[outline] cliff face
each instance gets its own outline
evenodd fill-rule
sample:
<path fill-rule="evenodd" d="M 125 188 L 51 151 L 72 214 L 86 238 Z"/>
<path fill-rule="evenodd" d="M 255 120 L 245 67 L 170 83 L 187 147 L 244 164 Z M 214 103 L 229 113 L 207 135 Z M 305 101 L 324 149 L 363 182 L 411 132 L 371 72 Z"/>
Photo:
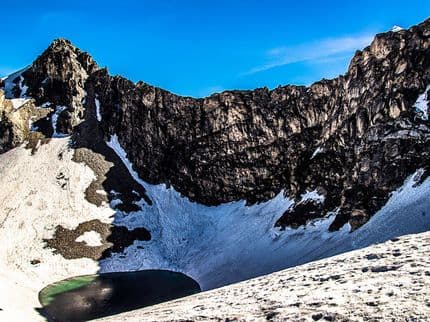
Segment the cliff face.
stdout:
<path fill-rule="evenodd" d="M 100 69 L 88 54 L 82 52 L 63 40 L 57 40 L 22 74 L 28 95 L 35 99 L 37 106 L 48 103 L 55 108 L 49 117 L 57 119 L 53 133 L 72 133 L 77 137 L 85 135 L 76 125 L 85 121 L 98 128 L 105 140 L 116 134 L 141 178 L 152 183 L 167 183 L 192 200 L 211 205 L 242 199 L 252 203 L 270 199 L 282 190 L 297 202 L 278 220 L 277 225 L 297 227 L 314 218 L 324 217 L 331 212 L 338 212 L 330 229 L 337 229 L 348 221 L 354 229 L 366 222 L 387 200 L 390 193 L 418 168 L 427 169 L 422 179 L 426 178 L 430 162 L 430 124 L 424 113 L 416 111 L 414 105 L 420 95 L 422 99 L 426 97 L 430 82 L 430 19 L 411 29 L 377 35 L 371 45 L 355 54 L 346 74 L 332 80 L 323 80 L 308 87 L 298 86 L 285 86 L 270 90 L 264 88 L 251 91 L 228 91 L 200 99 L 179 96 L 141 82 L 135 84 L 121 77 L 109 75 L 106 69 Z"/>

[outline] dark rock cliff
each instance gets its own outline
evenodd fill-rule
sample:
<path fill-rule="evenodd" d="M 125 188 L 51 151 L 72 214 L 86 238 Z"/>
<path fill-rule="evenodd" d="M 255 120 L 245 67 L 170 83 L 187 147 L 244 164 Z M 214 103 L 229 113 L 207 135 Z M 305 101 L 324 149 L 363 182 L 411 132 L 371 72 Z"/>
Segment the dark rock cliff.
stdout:
<path fill-rule="evenodd" d="M 23 75 L 30 95 L 39 105 L 46 102 L 67 107 L 61 112 L 57 124 L 58 130 L 64 133 L 73 133 L 74 127 L 85 119 L 84 108 L 94 108 L 96 97 L 100 103 L 101 122 L 94 123 L 103 131 L 105 140 L 115 133 L 141 177 L 150 183 L 167 183 L 192 200 L 211 205 L 242 199 L 252 203 L 268 200 L 283 190 L 286 195 L 296 199 L 296 204 L 279 219 L 277 225 L 297 227 L 306 223 L 309 219 L 323 217 L 336 210 L 337 216 L 331 228 L 336 230 L 348 221 L 354 229 L 366 222 L 388 199 L 391 192 L 399 187 L 405 179 L 419 168 L 429 169 L 430 163 L 430 123 L 415 110 L 414 104 L 430 83 L 430 19 L 405 31 L 378 34 L 370 46 L 355 54 L 345 75 L 331 80 L 323 80 L 310 86 L 285 86 L 270 90 L 263 88 L 250 91 L 228 91 L 201 99 L 179 96 L 141 82 L 136 84 L 121 77 L 109 75 L 107 69 L 100 69 L 88 54 L 82 52 L 63 40 L 57 40 L 33 64 Z M 301 194 L 315 189 L 325 200 L 301 200 Z M 95 118 L 96 112 L 89 114 Z"/>

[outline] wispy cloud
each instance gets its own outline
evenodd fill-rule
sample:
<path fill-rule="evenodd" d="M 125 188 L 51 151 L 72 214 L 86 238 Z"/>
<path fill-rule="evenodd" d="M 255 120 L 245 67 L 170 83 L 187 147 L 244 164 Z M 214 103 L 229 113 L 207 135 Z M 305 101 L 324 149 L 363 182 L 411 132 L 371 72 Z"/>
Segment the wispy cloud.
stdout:
<path fill-rule="evenodd" d="M 364 35 L 350 36 L 346 37 L 332 38 L 314 42 L 301 44 L 294 46 L 279 47 L 270 49 L 266 52 L 267 61 L 259 66 L 254 67 L 245 73 L 245 75 L 253 74 L 278 67 L 300 62 L 325 61 L 339 57 L 344 57 L 340 54 L 344 54 L 362 48 L 370 44 L 374 34 L 366 34 Z"/>

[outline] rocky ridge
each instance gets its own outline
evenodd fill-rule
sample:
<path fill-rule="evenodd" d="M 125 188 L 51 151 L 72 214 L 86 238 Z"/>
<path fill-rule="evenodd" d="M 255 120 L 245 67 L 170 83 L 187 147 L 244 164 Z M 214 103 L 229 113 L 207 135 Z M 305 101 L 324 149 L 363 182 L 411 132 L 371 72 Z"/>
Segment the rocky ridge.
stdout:
<path fill-rule="evenodd" d="M 377 35 L 370 46 L 355 54 L 346 74 L 331 80 L 323 80 L 310 86 L 281 86 L 273 90 L 262 88 L 251 91 L 228 91 L 200 99 L 178 96 L 142 82 L 134 83 L 122 77 L 109 75 L 107 69 L 100 69 L 91 57 L 65 40 L 57 40 L 21 75 L 28 95 L 34 99 L 37 106 L 47 105 L 53 108 L 49 118 L 57 118 L 53 130 L 44 134 L 48 137 L 58 133 L 73 134 L 75 142 L 85 139 L 88 127 L 78 126 L 84 122 L 96 128 L 101 138 L 107 140 L 115 133 L 141 178 L 149 183 L 167 183 L 192 200 L 211 206 L 243 198 L 250 204 L 270 199 L 281 191 L 296 201 L 277 222 L 278 227 L 298 227 L 315 218 L 325 217 L 332 213 L 338 213 L 330 229 L 337 230 L 348 222 L 354 230 L 362 225 L 388 201 L 390 193 L 399 187 L 405 179 L 419 168 L 426 169 L 422 181 L 428 176 L 430 149 L 430 125 L 423 112 L 417 111 L 414 105 L 420 95 L 428 96 L 430 80 L 430 19 L 422 23 L 409 29 Z M 3 150 L 7 150 L 25 139 L 24 135 L 16 140 L 4 139 Z M 13 90 L 13 96 L 19 96 L 18 90 Z M 4 127 L 8 126 L 6 121 L 0 123 Z"/>

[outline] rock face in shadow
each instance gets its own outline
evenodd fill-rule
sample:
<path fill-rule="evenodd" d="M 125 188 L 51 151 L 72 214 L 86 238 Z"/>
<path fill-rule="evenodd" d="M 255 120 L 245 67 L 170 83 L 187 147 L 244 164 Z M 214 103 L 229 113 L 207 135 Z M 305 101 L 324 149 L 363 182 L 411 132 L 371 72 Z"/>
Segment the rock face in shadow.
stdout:
<path fill-rule="evenodd" d="M 310 219 L 324 217 L 335 210 L 338 214 L 330 229 L 336 230 L 348 222 L 353 229 L 363 225 L 387 200 L 390 193 L 418 168 L 429 169 L 430 145 L 430 122 L 415 110 L 414 104 L 430 83 L 430 19 L 411 29 L 377 35 L 370 46 L 355 54 L 345 75 L 331 80 L 323 80 L 310 86 L 283 86 L 272 90 L 262 88 L 251 91 L 228 91 L 200 99 L 179 96 L 141 82 L 136 84 L 119 76 L 110 76 L 106 69 L 99 69 L 89 55 L 80 51 L 64 40 L 56 40 L 24 74 L 28 93 L 39 103 L 48 101 L 56 105 L 66 106 L 57 123 L 58 131 L 72 134 L 74 127 L 85 119 L 85 108 L 98 108 L 100 121 L 95 123 L 102 131 L 105 140 L 115 133 L 141 178 L 149 182 L 169 184 L 184 195 L 198 202 L 211 205 L 242 199 L 254 204 L 271 198 L 282 190 L 297 201 L 276 224 L 281 227 L 298 227 Z M 315 190 L 325 198 L 308 213 L 301 203 L 301 195 Z"/>

